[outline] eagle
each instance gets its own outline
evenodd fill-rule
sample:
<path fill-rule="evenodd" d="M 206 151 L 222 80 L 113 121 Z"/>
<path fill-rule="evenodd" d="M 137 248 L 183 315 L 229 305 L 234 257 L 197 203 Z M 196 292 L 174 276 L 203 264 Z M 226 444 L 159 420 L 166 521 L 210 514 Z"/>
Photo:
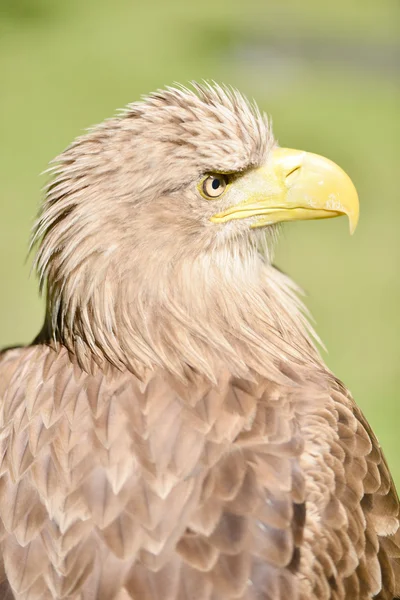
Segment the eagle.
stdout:
<path fill-rule="evenodd" d="M 391 600 L 400 594 L 399 498 L 378 440 L 347 389 L 325 365 L 296 285 L 271 263 L 281 222 L 347 215 L 352 232 L 358 221 L 358 195 L 348 175 L 332 161 L 308 152 L 278 147 L 267 117 L 235 89 L 211 83 L 164 88 L 136 102 L 74 141 L 52 164 L 50 182 L 32 235 L 36 270 L 47 301 L 44 326 L 31 345 L 4 350 L 0 357 L 0 596 L 1 600 Z"/>

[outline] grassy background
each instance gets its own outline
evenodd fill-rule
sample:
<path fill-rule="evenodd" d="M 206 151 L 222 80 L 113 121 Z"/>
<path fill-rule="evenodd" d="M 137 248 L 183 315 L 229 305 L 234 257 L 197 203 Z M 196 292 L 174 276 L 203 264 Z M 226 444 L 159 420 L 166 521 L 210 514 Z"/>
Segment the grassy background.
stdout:
<path fill-rule="evenodd" d="M 400 204 L 398 178 L 400 148 L 398 36 L 400 5 L 397 0 L 273 1 L 204 0 L 200 2 L 111 0 L 106 1 L 0 0 L 0 314 L 0 346 L 31 341 L 42 323 L 43 307 L 34 277 L 29 278 L 29 262 L 24 265 L 30 228 L 40 200 L 43 178 L 38 177 L 49 161 L 86 127 L 113 114 L 114 110 L 155 88 L 177 81 L 211 78 L 236 86 L 253 98 L 273 117 L 275 133 L 282 145 L 307 149 L 326 155 L 340 163 L 349 172 L 361 193 L 361 219 L 356 235 L 350 239 L 345 219 L 286 226 L 276 261 L 304 287 L 321 336 L 330 351 L 326 357 L 329 366 L 346 382 L 370 421 L 385 450 L 396 480 L 400 482 L 399 400 L 400 374 L 400 327 L 399 236 Z"/>

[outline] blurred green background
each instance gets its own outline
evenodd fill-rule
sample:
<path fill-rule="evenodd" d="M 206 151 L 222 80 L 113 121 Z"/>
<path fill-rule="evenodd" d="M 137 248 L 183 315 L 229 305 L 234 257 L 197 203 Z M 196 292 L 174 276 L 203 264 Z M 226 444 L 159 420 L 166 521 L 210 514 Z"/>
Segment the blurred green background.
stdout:
<path fill-rule="evenodd" d="M 178 81 L 213 79 L 237 86 L 272 116 L 276 135 L 281 145 L 309 150 L 329 156 L 348 171 L 360 192 L 361 218 L 355 237 L 350 237 L 345 219 L 287 225 L 279 246 L 277 263 L 300 283 L 308 295 L 307 302 L 315 318 L 317 329 L 329 351 L 325 358 L 332 370 L 347 383 L 383 445 L 396 480 L 400 484 L 400 368 L 400 321 L 399 238 L 400 204 L 398 179 L 400 152 L 400 48 L 399 44 L 400 4 L 397 0 L 301 0 L 249 0 L 155 1 L 100 0 L 0 0 L 0 346 L 29 342 L 39 330 L 43 316 L 43 301 L 39 299 L 35 277 L 29 277 L 30 261 L 25 264 L 30 229 L 40 200 L 44 178 L 39 176 L 51 159 L 85 128 L 113 114 L 114 110 L 158 87 Z"/>

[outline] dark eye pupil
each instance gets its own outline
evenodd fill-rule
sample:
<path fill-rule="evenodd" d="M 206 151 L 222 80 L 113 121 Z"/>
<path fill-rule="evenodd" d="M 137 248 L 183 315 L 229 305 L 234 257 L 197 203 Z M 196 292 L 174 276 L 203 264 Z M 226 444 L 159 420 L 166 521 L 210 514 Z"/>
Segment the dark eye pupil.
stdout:
<path fill-rule="evenodd" d="M 216 190 L 220 187 L 221 182 L 220 181 L 218 178 L 214 178 L 212 182 L 212 187 L 215 191 Z"/>

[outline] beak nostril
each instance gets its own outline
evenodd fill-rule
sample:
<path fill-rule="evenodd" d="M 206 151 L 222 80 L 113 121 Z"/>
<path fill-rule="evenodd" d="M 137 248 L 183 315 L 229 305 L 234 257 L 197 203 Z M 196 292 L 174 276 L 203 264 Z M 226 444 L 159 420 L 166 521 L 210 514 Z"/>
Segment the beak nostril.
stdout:
<path fill-rule="evenodd" d="M 286 177 L 288 177 L 297 171 L 301 168 L 301 165 L 299 165 L 297 166 L 292 169 L 287 173 Z"/>
<path fill-rule="evenodd" d="M 289 184 L 295 176 L 300 170 L 301 169 L 301 165 L 297 165 L 297 166 L 293 168 L 286 174 L 285 179 L 286 184 Z"/>

